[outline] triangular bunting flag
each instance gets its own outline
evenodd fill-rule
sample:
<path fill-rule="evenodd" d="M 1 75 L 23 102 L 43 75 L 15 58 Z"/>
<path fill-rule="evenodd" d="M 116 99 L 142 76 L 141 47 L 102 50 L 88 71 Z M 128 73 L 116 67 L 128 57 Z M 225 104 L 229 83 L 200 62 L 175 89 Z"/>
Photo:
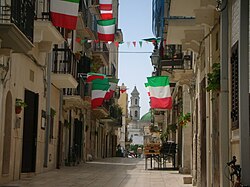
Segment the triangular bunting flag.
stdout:
<path fill-rule="evenodd" d="M 139 44 L 141 48 L 142 46 L 142 41 L 139 41 Z"/>
<path fill-rule="evenodd" d="M 131 42 L 133 43 L 134 47 L 136 47 L 136 41 Z"/>

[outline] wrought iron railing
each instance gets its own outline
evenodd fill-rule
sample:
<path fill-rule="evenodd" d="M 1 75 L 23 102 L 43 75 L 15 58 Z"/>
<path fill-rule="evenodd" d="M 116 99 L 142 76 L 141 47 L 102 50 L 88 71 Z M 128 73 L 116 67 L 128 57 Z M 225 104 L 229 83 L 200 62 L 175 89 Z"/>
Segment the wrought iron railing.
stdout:
<path fill-rule="evenodd" d="M 182 46 L 180 45 L 167 45 L 163 55 L 161 58 L 161 65 L 163 68 L 180 69 L 192 69 L 193 60 L 192 56 L 193 56 L 192 52 L 186 52 L 185 55 L 182 51 Z"/>
<path fill-rule="evenodd" d="M 35 17 L 35 1 L 31 0 L 11 0 L 11 5 L 7 5 L 7 4 L 0 6 L 0 22 L 3 23 L 13 23 L 19 28 L 21 32 L 23 32 L 28 39 L 32 42 L 33 42 L 34 19 Z"/>
<path fill-rule="evenodd" d="M 109 56 L 109 50 L 106 45 L 105 43 L 100 42 L 98 43 L 94 43 L 93 46 L 93 52 L 98 52 L 102 53 L 103 57 L 104 55 L 105 60 L 107 60 L 108 62 Z"/>

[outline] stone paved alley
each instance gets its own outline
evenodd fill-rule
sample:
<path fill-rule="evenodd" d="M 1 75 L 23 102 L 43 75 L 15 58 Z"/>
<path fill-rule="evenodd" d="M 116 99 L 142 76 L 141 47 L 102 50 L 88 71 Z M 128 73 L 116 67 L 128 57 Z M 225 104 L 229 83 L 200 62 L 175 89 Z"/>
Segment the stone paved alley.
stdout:
<path fill-rule="evenodd" d="M 58 170 L 55 170 L 37 175 L 32 177 L 6 184 L 5 186 L 26 187 L 184 187 L 193 186 L 190 184 L 183 184 L 183 176 L 187 176 L 178 173 L 178 171 L 168 170 L 145 170 L 145 159 L 115 158 L 107 158 L 102 160 L 85 163 L 76 166 L 68 167 L 64 167 Z"/>

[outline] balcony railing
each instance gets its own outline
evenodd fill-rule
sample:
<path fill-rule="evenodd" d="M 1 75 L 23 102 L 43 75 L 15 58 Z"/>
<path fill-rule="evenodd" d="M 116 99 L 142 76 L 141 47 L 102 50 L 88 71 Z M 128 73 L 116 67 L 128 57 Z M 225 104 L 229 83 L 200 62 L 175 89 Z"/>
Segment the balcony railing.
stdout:
<path fill-rule="evenodd" d="M 64 48 L 58 48 L 58 44 L 57 46 L 56 44 L 53 50 L 53 54 L 54 60 L 52 66 L 52 71 L 53 73 L 66 74 L 71 74 L 76 80 L 77 76 L 77 62 L 74 58 L 74 56 L 71 50 L 67 47 L 67 43 L 66 45 L 65 43 Z"/>
<path fill-rule="evenodd" d="M 107 60 L 108 62 L 109 56 L 109 50 L 106 45 L 107 44 L 101 43 L 94 43 L 93 46 L 93 52 L 99 53 L 98 52 L 102 53 L 103 57 L 104 55 L 105 60 Z"/>
<path fill-rule="evenodd" d="M 34 13 L 35 11 L 35 1 L 31 0 L 12 0 L 11 3 L 11 5 L 4 5 L 0 6 L 0 22 L 3 23 L 13 23 L 19 28 L 21 32 L 23 32 L 28 39 L 32 42 L 33 42 L 34 19 L 35 15 Z"/>
<path fill-rule="evenodd" d="M 79 96 L 83 99 L 85 99 L 85 97 L 91 97 L 91 84 L 87 83 L 86 82 L 84 78 L 80 77 L 77 79 L 78 85 L 78 87 L 76 88 L 69 88 L 63 89 L 63 92 L 64 96 Z"/>
<path fill-rule="evenodd" d="M 192 52 L 186 53 L 184 56 L 184 53 L 182 51 L 182 46 L 180 45 L 167 45 L 163 55 L 161 58 L 161 65 L 163 68 L 180 69 L 192 69 Z"/>

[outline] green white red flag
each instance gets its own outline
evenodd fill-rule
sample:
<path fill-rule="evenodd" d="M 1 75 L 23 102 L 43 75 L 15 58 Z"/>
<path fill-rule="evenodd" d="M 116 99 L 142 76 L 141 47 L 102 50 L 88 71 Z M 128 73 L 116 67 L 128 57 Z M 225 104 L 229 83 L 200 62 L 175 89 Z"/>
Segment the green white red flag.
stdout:
<path fill-rule="evenodd" d="M 99 0 L 99 9 L 102 10 L 112 10 L 112 0 Z"/>
<path fill-rule="evenodd" d="M 104 79 L 106 76 L 104 74 L 92 73 L 88 73 L 87 76 L 86 82 L 91 82 L 96 79 Z"/>
<path fill-rule="evenodd" d="M 67 28 L 68 29 L 75 30 L 76 28 L 79 5 L 79 1 L 81 0 L 51 0 L 50 5 L 51 17 L 53 25 L 57 27 Z"/>
<path fill-rule="evenodd" d="M 103 78 L 105 79 L 98 79 L 92 80 L 92 92 L 91 101 L 92 109 L 94 109 L 102 105 L 104 100 L 104 98 L 106 94 L 106 93 L 110 86 L 109 83 L 108 78 Z"/>
<path fill-rule="evenodd" d="M 114 37 L 115 29 L 116 20 L 114 17 L 113 19 L 105 20 L 98 20 L 97 23 L 97 27 L 98 37 L 99 41 L 103 41 L 107 42 L 109 41 L 113 42 L 114 41 Z"/>
<path fill-rule="evenodd" d="M 172 99 L 170 89 L 169 81 L 168 76 L 155 76 L 151 77 L 147 77 L 148 82 L 148 86 L 150 94 L 150 102 L 151 108 L 166 109 L 171 109 L 172 107 Z"/>
<path fill-rule="evenodd" d="M 149 87 L 148 83 L 144 83 L 147 90 L 148 97 L 149 95 L 150 97 Z"/>
<path fill-rule="evenodd" d="M 102 20 L 106 20 L 114 18 L 113 17 L 113 11 L 111 10 L 100 10 L 100 15 Z"/>
<path fill-rule="evenodd" d="M 108 78 L 110 86 L 110 87 L 106 94 L 104 99 L 107 100 L 108 100 L 112 98 L 117 86 L 117 82 L 118 84 L 119 79 L 112 78 Z"/>

